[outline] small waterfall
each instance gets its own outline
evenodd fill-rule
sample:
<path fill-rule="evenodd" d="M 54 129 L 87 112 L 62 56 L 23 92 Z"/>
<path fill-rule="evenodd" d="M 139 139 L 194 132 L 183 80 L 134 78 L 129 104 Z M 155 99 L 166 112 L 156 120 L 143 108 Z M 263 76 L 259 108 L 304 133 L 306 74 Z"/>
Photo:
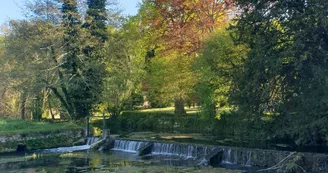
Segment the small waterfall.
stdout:
<path fill-rule="evenodd" d="M 169 143 L 154 143 L 151 154 L 152 153 L 154 155 L 167 155 L 183 157 L 186 159 L 195 159 L 204 157 L 209 152 L 213 149 L 211 148 L 189 144 Z"/>
<path fill-rule="evenodd" d="M 99 137 L 89 137 L 88 136 L 86 145 L 91 145 L 97 142 L 98 140 L 99 142 Z"/>
<path fill-rule="evenodd" d="M 140 148 L 148 144 L 148 142 L 141 141 L 137 141 L 121 140 L 115 140 L 114 143 L 114 148 L 113 146 L 112 150 L 128 152 L 136 153 Z"/>
<path fill-rule="evenodd" d="M 149 144 L 153 144 L 150 146 L 151 152 L 147 152 L 152 155 L 161 157 L 161 155 L 168 156 L 175 156 L 184 158 L 184 161 L 191 161 L 195 164 L 195 160 L 199 165 L 207 165 L 209 161 L 209 158 L 213 157 L 216 154 L 223 151 L 221 163 L 224 164 L 238 165 L 247 166 L 252 166 L 252 151 L 245 149 L 231 148 L 211 146 L 200 145 L 177 143 L 171 143 L 153 142 L 155 143 L 144 141 L 122 140 L 114 140 L 114 142 L 112 150 L 122 151 L 127 152 L 135 153 L 139 153 L 139 150 Z M 178 158 L 173 159 L 170 157 L 172 159 L 166 159 L 171 165 L 175 165 L 182 162 L 174 160 Z"/>
<path fill-rule="evenodd" d="M 160 155 L 175 156 L 182 157 L 186 159 L 201 159 L 205 157 L 208 154 L 215 149 L 215 147 L 211 147 L 194 145 L 190 144 L 172 143 L 166 143 L 156 142 L 152 144 L 151 152 L 149 152 L 153 155 Z M 137 153 L 139 149 L 151 143 L 144 141 L 122 140 L 115 140 L 113 146 L 112 150 L 129 152 L 136 153 Z"/>
<path fill-rule="evenodd" d="M 238 151 L 236 151 L 238 150 L 234 151 L 234 159 L 233 164 L 238 164 Z"/>
<path fill-rule="evenodd" d="M 63 147 L 48 149 L 44 149 L 37 152 L 41 153 L 68 153 L 76 151 L 81 151 L 90 149 L 90 146 L 88 145 L 83 145 L 81 146 L 77 146 L 67 147 Z"/>
<path fill-rule="evenodd" d="M 247 151 L 246 159 L 245 166 L 251 166 L 251 162 L 252 152 L 251 151 Z"/>
<path fill-rule="evenodd" d="M 244 166 L 251 166 L 251 164 L 252 152 L 250 151 L 244 150 L 240 151 L 233 149 L 233 150 L 229 148 L 223 148 L 223 158 L 222 163 L 227 164 L 233 164 L 235 165 L 240 164 Z"/>
<path fill-rule="evenodd" d="M 222 163 L 231 164 L 232 164 L 231 153 L 231 149 L 223 148 L 223 158 Z"/>
<path fill-rule="evenodd" d="M 99 137 L 89 137 L 88 136 L 87 141 L 85 145 L 78 146 L 64 147 L 63 147 L 47 149 L 40 150 L 39 152 L 42 153 L 64 153 L 77 151 L 88 150 L 90 149 L 90 145 L 91 145 L 97 142 L 98 140 L 99 142 Z"/>
<path fill-rule="evenodd" d="M 176 144 L 170 143 L 154 143 L 153 150 L 152 149 L 152 154 L 157 155 L 166 155 L 179 156 L 187 158 L 191 158 L 193 157 L 194 147 L 191 145 Z"/>

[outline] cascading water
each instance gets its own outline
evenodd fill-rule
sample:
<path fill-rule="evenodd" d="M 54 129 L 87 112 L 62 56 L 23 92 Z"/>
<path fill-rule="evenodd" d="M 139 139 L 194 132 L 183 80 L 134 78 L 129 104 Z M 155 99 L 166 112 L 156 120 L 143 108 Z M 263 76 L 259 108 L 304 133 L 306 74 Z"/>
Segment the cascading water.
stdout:
<path fill-rule="evenodd" d="M 214 149 L 212 148 L 188 144 L 170 143 L 154 143 L 153 148 L 151 154 L 156 155 L 165 155 L 178 156 L 182 157 L 186 159 L 197 159 L 202 158 L 206 156 L 208 152 L 209 152 Z"/>
<path fill-rule="evenodd" d="M 231 149 L 223 148 L 223 158 L 222 163 L 229 164 L 233 164 L 231 157 Z"/>
<path fill-rule="evenodd" d="M 113 146 L 112 150 L 128 152 L 136 153 L 140 148 L 148 144 L 148 142 L 141 141 L 137 141 L 121 140 L 115 140 L 114 143 L 114 148 Z"/>
<path fill-rule="evenodd" d="M 229 148 L 223 148 L 223 158 L 222 163 L 225 164 L 232 164 L 236 165 L 239 164 L 245 166 L 251 166 L 252 151 L 243 151 L 233 150 Z"/>
<path fill-rule="evenodd" d="M 86 145 L 91 145 L 99 141 L 99 137 L 89 137 L 88 136 Z"/>
<path fill-rule="evenodd" d="M 194 147 L 191 145 L 176 144 L 162 143 L 154 143 L 153 149 L 151 153 L 154 155 L 166 155 L 179 156 L 187 158 L 193 158 Z"/>
<path fill-rule="evenodd" d="M 41 150 L 40 153 L 64 153 L 78 151 L 86 150 L 90 149 L 90 146 L 88 145 L 83 145 L 81 146 L 77 146 L 67 147 L 63 147 L 48 149 Z"/>
<path fill-rule="evenodd" d="M 245 167 L 246 166 L 251 166 L 251 160 L 252 152 L 250 151 L 248 151 L 246 157 Z"/>
<path fill-rule="evenodd" d="M 78 151 L 86 150 L 90 149 L 90 145 L 94 144 L 95 143 L 99 140 L 99 137 L 88 137 L 87 140 L 86 145 L 77 146 L 67 147 L 63 147 L 48 149 L 41 150 L 40 153 L 64 153 Z"/>
<path fill-rule="evenodd" d="M 164 143 L 154 142 L 150 154 L 153 155 L 160 155 L 175 156 L 182 157 L 186 159 L 199 159 L 204 157 L 215 148 L 213 147 L 206 147 L 188 144 L 172 143 Z M 143 141 L 123 140 L 115 140 L 114 143 L 112 150 L 136 153 L 140 150 L 139 149 L 151 143 Z"/>
<path fill-rule="evenodd" d="M 234 151 L 234 159 L 233 164 L 238 164 L 238 151 L 236 151 L 238 150 Z"/>

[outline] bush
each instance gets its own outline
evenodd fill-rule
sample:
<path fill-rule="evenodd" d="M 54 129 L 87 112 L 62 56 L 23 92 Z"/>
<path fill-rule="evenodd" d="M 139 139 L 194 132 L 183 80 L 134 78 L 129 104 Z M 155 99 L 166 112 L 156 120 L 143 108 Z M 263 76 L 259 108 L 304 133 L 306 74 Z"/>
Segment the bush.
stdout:
<path fill-rule="evenodd" d="M 170 113 L 156 112 L 145 112 L 129 111 L 125 111 L 120 115 L 111 117 L 110 120 L 107 120 L 107 123 L 111 129 L 111 132 L 116 133 L 122 132 L 143 131 L 166 132 L 196 132 L 198 133 L 203 132 L 207 132 L 211 129 L 205 129 L 204 127 L 208 126 L 206 122 L 200 119 L 199 115 L 195 114 L 190 114 L 182 116 L 178 116 Z M 102 127 L 102 120 L 98 120 L 94 122 L 94 126 Z"/>

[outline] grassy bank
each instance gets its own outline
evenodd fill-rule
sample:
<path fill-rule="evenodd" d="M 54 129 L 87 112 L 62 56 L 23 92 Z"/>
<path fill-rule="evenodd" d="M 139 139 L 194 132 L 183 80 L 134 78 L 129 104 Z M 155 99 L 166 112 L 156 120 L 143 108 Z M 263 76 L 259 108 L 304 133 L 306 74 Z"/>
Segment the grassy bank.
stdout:
<path fill-rule="evenodd" d="M 58 123 L 38 122 L 28 120 L 24 121 L 25 120 L 9 119 L 0 119 L 0 135 L 5 135 L 18 134 L 36 132 L 44 132 L 60 130 L 69 130 L 80 129 L 84 127 L 82 127 L 73 123 L 67 123 L 69 122 L 62 123 Z"/>

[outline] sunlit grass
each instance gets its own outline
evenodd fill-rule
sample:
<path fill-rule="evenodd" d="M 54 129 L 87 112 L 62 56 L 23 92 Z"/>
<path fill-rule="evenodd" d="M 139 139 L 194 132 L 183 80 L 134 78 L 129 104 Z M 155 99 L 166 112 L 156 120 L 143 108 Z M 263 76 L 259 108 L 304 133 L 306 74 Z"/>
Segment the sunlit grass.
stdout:
<path fill-rule="evenodd" d="M 24 121 L 25 120 L 11 119 L 0 119 L 0 135 L 19 134 L 23 133 L 38 132 L 42 132 L 60 130 L 78 129 L 82 128 L 80 126 L 73 123 L 57 123 L 37 122 L 28 120 Z"/>
<path fill-rule="evenodd" d="M 6 124 L 7 122 L 8 121 L 2 120 L 0 118 L 0 125 Z"/>
<path fill-rule="evenodd" d="M 157 108 L 145 109 L 137 111 L 139 112 L 148 112 L 163 113 L 169 113 L 173 114 L 174 113 L 174 109 L 176 108 L 172 107 L 167 107 L 165 108 Z M 200 107 L 194 107 L 188 108 L 190 107 L 185 107 L 185 109 L 188 115 L 189 114 L 195 114 L 199 112 Z"/>

